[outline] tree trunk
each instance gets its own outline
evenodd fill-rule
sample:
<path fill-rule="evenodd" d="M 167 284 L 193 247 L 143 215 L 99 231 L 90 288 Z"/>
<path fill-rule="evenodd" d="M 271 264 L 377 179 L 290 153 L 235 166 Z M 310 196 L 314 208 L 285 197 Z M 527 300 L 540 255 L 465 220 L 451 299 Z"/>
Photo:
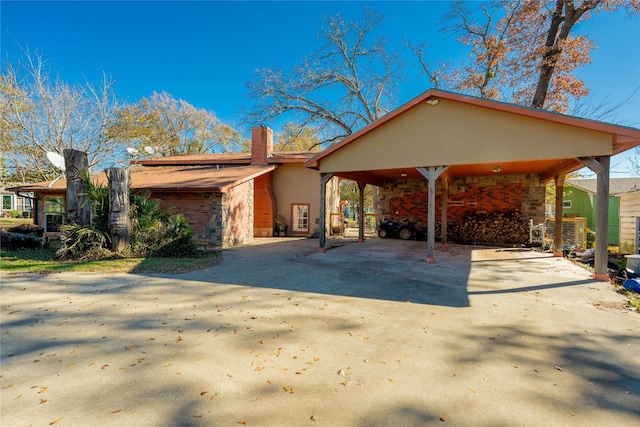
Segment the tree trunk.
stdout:
<path fill-rule="evenodd" d="M 64 149 L 63 152 L 65 160 L 67 187 L 66 197 L 67 223 L 80 225 L 82 226 L 89 225 L 91 220 L 91 205 L 87 195 L 88 188 L 87 183 L 82 177 L 88 173 L 89 164 L 87 154 L 78 150 L 68 149 Z"/>
<path fill-rule="evenodd" d="M 534 108 L 542 109 L 544 105 L 552 77 L 554 73 L 556 64 L 563 51 L 563 47 L 573 27 L 586 12 L 597 7 L 601 0 L 585 0 L 578 8 L 574 8 L 573 1 L 563 0 L 557 0 L 556 5 L 551 20 L 545 44 L 545 50 L 543 54 L 541 62 L 538 82 L 532 104 Z"/>
<path fill-rule="evenodd" d="M 121 252 L 128 247 L 132 228 L 130 214 L 129 183 L 129 170 L 124 168 L 111 168 L 107 170 L 109 198 L 109 229 L 111 237 L 111 249 L 116 252 Z"/>

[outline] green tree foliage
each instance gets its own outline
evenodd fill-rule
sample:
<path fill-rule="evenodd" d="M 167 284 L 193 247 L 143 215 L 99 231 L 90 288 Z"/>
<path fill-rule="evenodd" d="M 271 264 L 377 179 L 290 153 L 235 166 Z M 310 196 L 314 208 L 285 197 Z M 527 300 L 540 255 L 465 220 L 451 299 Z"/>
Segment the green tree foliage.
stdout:
<path fill-rule="evenodd" d="M 287 122 L 282 128 L 281 132 L 277 133 L 277 141 L 274 145 L 274 151 L 281 151 L 285 152 L 290 151 L 320 151 L 322 141 L 317 135 L 313 128 L 296 124 L 292 122 Z"/>
<path fill-rule="evenodd" d="M 109 137 L 141 151 L 146 146 L 153 147 L 156 154 L 164 156 L 234 151 L 246 151 L 247 143 L 236 130 L 229 126 L 221 124 L 213 113 L 204 109 L 197 108 L 183 100 L 177 100 L 167 93 L 162 93 L 153 93 L 149 98 L 144 98 L 137 103 L 125 106 L 118 112 L 116 120 L 109 126 L 108 133 Z"/>
<path fill-rule="evenodd" d="M 346 201 L 357 213 L 359 209 L 359 188 L 356 181 L 348 180 L 340 180 L 340 197 L 341 201 Z M 368 208 L 373 207 L 373 201 L 372 186 L 366 185 L 364 193 L 364 208 Z"/>

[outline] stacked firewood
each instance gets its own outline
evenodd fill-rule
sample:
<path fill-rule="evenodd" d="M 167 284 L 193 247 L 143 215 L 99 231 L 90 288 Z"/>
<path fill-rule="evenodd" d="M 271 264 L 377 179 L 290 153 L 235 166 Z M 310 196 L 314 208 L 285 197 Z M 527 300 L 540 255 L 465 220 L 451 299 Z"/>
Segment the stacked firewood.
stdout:
<path fill-rule="evenodd" d="M 504 245 L 523 244 L 529 241 L 530 226 L 529 221 L 516 211 L 508 213 L 500 212 L 479 212 L 468 214 L 459 222 L 450 226 L 448 232 L 448 239 L 457 243 L 472 244 L 495 245 Z"/>

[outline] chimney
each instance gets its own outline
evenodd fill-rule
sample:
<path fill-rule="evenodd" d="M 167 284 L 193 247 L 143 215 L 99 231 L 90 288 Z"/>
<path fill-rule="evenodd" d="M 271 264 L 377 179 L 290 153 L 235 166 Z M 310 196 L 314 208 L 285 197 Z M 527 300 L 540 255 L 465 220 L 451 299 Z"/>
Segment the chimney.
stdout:
<path fill-rule="evenodd" d="M 273 131 L 268 127 L 261 125 L 262 126 L 252 128 L 251 165 L 268 165 L 268 159 L 273 155 Z"/>

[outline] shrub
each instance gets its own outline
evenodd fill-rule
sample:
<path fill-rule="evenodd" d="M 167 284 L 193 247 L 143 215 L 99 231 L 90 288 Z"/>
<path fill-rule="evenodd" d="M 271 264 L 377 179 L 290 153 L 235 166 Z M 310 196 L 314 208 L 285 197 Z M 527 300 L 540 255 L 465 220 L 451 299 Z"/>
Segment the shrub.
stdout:
<path fill-rule="evenodd" d="M 586 233 L 586 244 L 587 248 L 594 248 L 595 246 L 596 232 L 591 229 L 587 228 Z"/>
<path fill-rule="evenodd" d="M 21 217 L 21 213 L 19 211 L 15 210 L 9 210 L 8 213 L 11 218 L 17 218 Z"/>
<path fill-rule="evenodd" d="M 11 232 L 4 230 L 0 230 L 0 247 L 4 250 L 29 249 L 39 249 L 44 245 L 45 241 L 43 238 L 32 234 L 26 234 Z"/>
<path fill-rule="evenodd" d="M 96 259 L 102 259 L 110 257 L 113 254 L 107 249 L 110 239 L 108 235 L 96 229 L 92 226 L 83 226 L 75 225 L 69 225 L 61 226 L 61 246 L 56 253 L 56 256 L 61 259 L 77 259 L 81 260 Z"/>

